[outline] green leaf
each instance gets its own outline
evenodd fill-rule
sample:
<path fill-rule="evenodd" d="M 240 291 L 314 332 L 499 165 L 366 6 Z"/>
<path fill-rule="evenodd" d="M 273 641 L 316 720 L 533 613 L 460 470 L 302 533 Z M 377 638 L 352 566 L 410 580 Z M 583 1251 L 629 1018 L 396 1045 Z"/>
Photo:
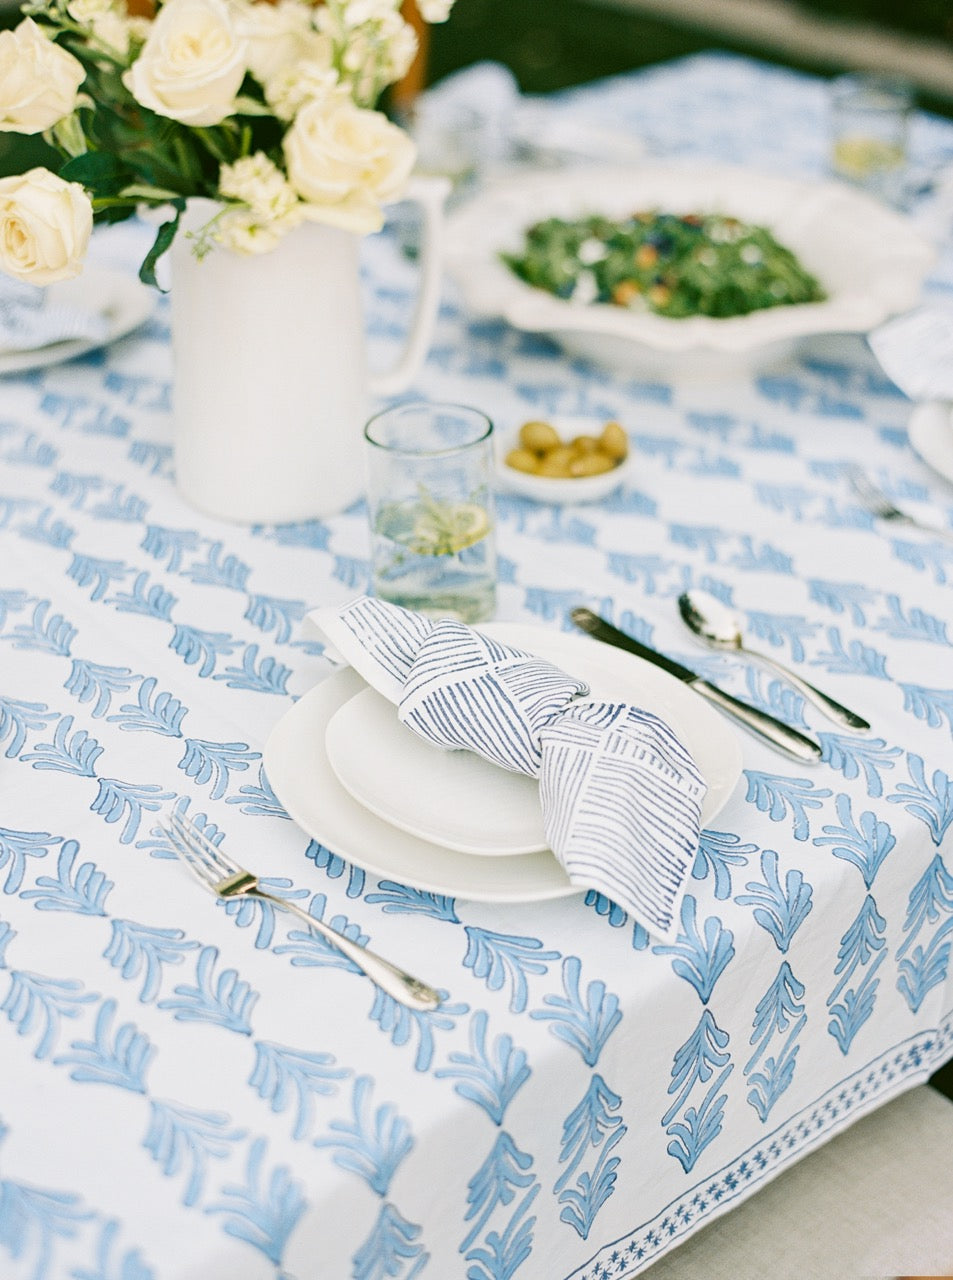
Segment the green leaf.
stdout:
<path fill-rule="evenodd" d="M 171 245 L 177 232 L 181 216 L 185 208 L 185 200 L 181 197 L 171 202 L 176 210 L 175 217 L 161 224 L 158 230 L 152 246 L 140 268 L 139 277 L 144 284 L 159 288 L 155 272 L 159 258 L 166 252 Z"/>
<path fill-rule="evenodd" d="M 79 183 L 96 195 L 105 196 L 117 196 L 130 177 L 127 168 L 113 155 L 98 150 L 98 152 L 86 152 L 67 161 L 60 170 L 60 176 L 65 180 Z"/>

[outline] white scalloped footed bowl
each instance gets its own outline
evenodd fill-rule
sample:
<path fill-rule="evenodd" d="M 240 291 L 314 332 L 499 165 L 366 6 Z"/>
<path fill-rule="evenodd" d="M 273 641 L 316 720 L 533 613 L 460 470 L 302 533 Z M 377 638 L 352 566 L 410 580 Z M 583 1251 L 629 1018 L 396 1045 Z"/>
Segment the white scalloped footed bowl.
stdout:
<path fill-rule="evenodd" d="M 519 330 L 547 334 L 570 352 L 619 369 L 723 370 L 778 359 L 802 340 L 826 334 L 864 334 L 889 317 L 914 306 L 937 254 L 909 220 L 871 197 L 840 183 L 758 173 L 739 167 L 706 164 L 650 163 L 623 168 L 587 168 L 551 173 L 528 173 L 498 182 L 460 208 L 449 219 L 445 265 L 477 314 L 502 317 Z M 650 207 L 674 213 L 721 212 L 770 229 L 820 281 L 828 295 L 825 302 L 774 307 L 731 318 L 692 317 L 678 320 L 604 304 L 572 303 L 526 284 L 501 261 L 501 252 L 521 252 L 525 229 L 548 216 L 571 218 L 598 212 L 615 218 Z"/>

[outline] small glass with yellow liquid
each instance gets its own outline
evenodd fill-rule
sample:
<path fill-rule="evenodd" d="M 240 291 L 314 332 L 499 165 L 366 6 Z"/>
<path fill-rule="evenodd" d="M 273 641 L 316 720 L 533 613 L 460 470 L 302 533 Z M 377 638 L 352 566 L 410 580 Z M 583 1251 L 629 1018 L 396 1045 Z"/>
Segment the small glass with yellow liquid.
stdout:
<path fill-rule="evenodd" d="M 469 624 L 488 618 L 495 609 L 497 573 L 492 485 L 493 461 L 491 420 L 477 410 L 452 404 L 417 402 L 402 404 L 374 416 L 365 426 L 368 468 L 368 500 L 371 537 L 371 591 L 382 599 L 434 617 L 452 617 Z"/>
<path fill-rule="evenodd" d="M 868 74 L 850 74 L 833 79 L 830 89 L 831 165 L 835 175 L 865 189 L 891 203 L 899 203 L 906 163 L 909 119 L 913 105 L 912 92 L 906 83 L 895 78 Z"/>

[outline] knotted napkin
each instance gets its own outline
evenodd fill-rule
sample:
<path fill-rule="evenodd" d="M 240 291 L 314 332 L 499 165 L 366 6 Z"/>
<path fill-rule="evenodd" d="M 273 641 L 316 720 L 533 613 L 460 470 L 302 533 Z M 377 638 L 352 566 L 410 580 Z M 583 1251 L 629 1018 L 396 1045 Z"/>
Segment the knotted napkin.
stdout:
<path fill-rule="evenodd" d="M 662 719 L 628 703 L 589 700 L 589 687 L 548 662 L 452 620 L 434 620 L 375 598 L 361 597 L 339 609 L 317 609 L 309 615 L 331 645 L 373 688 L 397 706 L 398 720 L 438 749 L 467 749 L 506 769 L 538 777 L 545 832 L 551 848 L 575 886 L 601 891 L 654 933 L 670 941 L 677 931 L 678 911 L 698 844 L 701 804 L 707 787 L 691 755 Z"/>
<path fill-rule="evenodd" d="M 78 339 L 99 341 L 108 335 L 108 318 L 104 315 L 81 307 L 51 302 L 43 289 L 9 277 L 0 276 L 0 353 L 25 352 L 63 341 Z"/>

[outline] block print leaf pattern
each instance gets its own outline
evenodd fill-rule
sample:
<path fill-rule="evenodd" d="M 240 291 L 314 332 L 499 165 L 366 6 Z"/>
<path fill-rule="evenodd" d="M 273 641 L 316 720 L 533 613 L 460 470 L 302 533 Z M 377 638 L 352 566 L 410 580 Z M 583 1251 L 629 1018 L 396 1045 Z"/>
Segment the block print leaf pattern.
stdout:
<path fill-rule="evenodd" d="M 73 1040 L 70 1045 L 71 1052 L 57 1056 L 54 1063 L 72 1066 L 69 1077 L 78 1082 L 101 1083 L 123 1088 L 136 1093 L 146 1093 L 145 1074 L 156 1050 L 147 1037 L 131 1023 L 123 1023 L 113 1035 L 112 1023 L 118 1003 L 112 998 L 103 1002 L 97 1015 L 93 1040 Z"/>
<path fill-rule="evenodd" d="M 16 936 L 16 932 L 8 922 L 0 920 L 0 969 L 6 968 L 6 949 L 11 941 Z M 0 1131 L 0 1138 L 2 1138 L 2 1131 Z"/>
<path fill-rule="evenodd" d="M 704 938 L 699 933 L 696 920 L 696 899 L 687 893 L 683 899 L 680 914 L 681 931 L 675 943 L 654 945 L 652 949 L 655 955 L 673 955 L 672 967 L 674 972 L 692 985 L 703 1004 L 707 1002 L 719 977 L 734 955 L 733 936 L 731 931 L 723 927 L 719 917 L 709 917 L 704 924 Z"/>
<path fill-rule="evenodd" d="M 6 867 L 6 878 L 4 884 L 4 892 L 9 895 L 17 893 L 22 885 L 28 858 L 42 858 L 47 856 L 51 847 L 61 843 L 62 837 L 55 837 L 45 832 L 28 832 L 0 827 L 0 872 Z"/>
<path fill-rule="evenodd" d="M 953 874 L 948 870 L 939 852 L 934 857 L 929 866 L 911 890 L 904 926 L 905 940 L 898 950 L 898 957 L 902 956 L 922 929 L 953 913 Z"/>
<path fill-rule="evenodd" d="M 37 909 L 47 911 L 68 911 L 86 915 L 104 916 L 106 899 L 114 884 L 88 860 L 73 869 L 80 846 L 76 840 L 67 840 L 62 843 L 57 862 L 57 877 L 39 876 L 36 881 L 36 888 L 22 892 L 20 896 L 25 900 L 34 900 Z"/>
<path fill-rule="evenodd" d="M 90 778 L 96 776 L 95 765 L 103 750 L 97 740 L 89 735 L 85 729 L 77 729 L 72 733 L 74 718 L 71 714 L 60 718 L 54 733 L 52 743 L 38 743 L 32 752 L 22 753 L 21 761 L 32 762 L 33 768 L 41 770 L 52 770 Z"/>
<path fill-rule="evenodd" d="M 206 813 L 199 811 L 189 814 L 190 798 L 186 796 L 179 796 L 174 803 L 174 811 L 197 827 L 214 845 L 220 846 L 224 838 L 224 832 Z M 177 860 L 179 856 L 162 826 L 153 826 L 148 838 L 136 842 L 136 849 L 147 849 L 151 856 L 162 859 Z"/>
<path fill-rule="evenodd" d="M 59 613 L 46 616 L 51 602 L 43 599 L 34 608 L 30 623 L 19 623 L 3 639 L 9 640 L 15 649 L 35 651 L 53 656 L 69 657 L 71 644 L 77 633 L 75 628 Z"/>
<path fill-rule="evenodd" d="M 366 878 L 363 869 L 351 864 L 316 841 L 310 840 L 304 856 L 312 861 L 316 868 L 324 870 L 327 876 L 332 879 L 338 879 L 347 874 L 346 897 L 357 898 L 363 894 Z M 452 899 L 444 899 L 452 908 L 453 903 Z M 388 909 L 385 905 L 384 910 Z"/>
<path fill-rule="evenodd" d="M 880 914 L 872 897 L 868 893 L 857 916 L 842 937 L 835 974 L 840 979 L 826 1001 L 831 1014 L 828 1030 L 846 1057 L 859 1030 L 871 1015 L 879 983 L 876 974 L 886 956 L 885 930 L 887 921 Z M 848 989 L 848 984 L 858 972 L 866 969 L 859 985 Z"/>
<path fill-rule="evenodd" d="M 449 1054 L 449 1066 L 434 1071 L 435 1077 L 456 1080 L 454 1090 L 458 1095 L 475 1103 L 482 1108 L 497 1126 L 502 1124 L 509 1103 L 531 1074 L 526 1053 L 515 1047 L 511 1035 L 505 1033 L 496 1037 L 490 1049 L 486 1042 L 488 1015 L 485 1011 L 477 1011 L 470 1022 L 469 1053 L 454 1051 Z"/>
<path fill-rule="evenodd" d="M 253 761 L 261 759 L 261 753 L 253 750 L 244 742 L 219 742 L 190 738 L 186 738 L 184 754 L 178 766 L 190 778 L 202 786 L 211 783 L 211 799 L 221 799 L 228 787 L 232 770 L 245 772 Z"/>
<path fill-rule="evenodd" d="M 898 988 L 915 1014 L 931 989 L 945 981 L 948 972 L 953 928 L 953 876 L 938 853 L 911 891 L 904 927 L 905 938 L 897 952 L 899 975 Z M 914 945 L 922 931 L 943 920 L 933 939 L 926 944 Z"/>
<path fill-rule="evenodd" d="M 279 1265 L 289 1238 L 307 1207 L 302 1187 L 292 1179 L 286 1166 L 276 1166 L 266 1180 L 263 1166 L 266 1149 L 265 1139 L 259 1137 L 252 1145 L 249 1152 L 245 1186 L 227 1185 L 222 1189 L 222 1202 L 209 1206 L 205 1212 L 225 1216 L 224 1229 L 226 1233 L 255 1247 L 274 1264 Z"/>
<path fill-rule="evenodd" d="M 805 712 L 805 698 L 783 679 L 769 676 L 761 669 L 750 665 L 745 673 L 745 682 L 747 693 L 747 701 L 769 714 L 785 720 L 793 726 L 804 729 L 808 727 Z"/>
<path fill-rule="evenodd" d="M 953 820 L 953 781 L 940 769 L 935 770 L 931 779 L 927 781 L 925 764 L 922 757 L 907 753 L 907 764 L 912 783 L 900 783 L 893 794 L 887 797 L 888 802 L 902 804 L 911 815 L 917 818 L 927 826 L 934 844 L 939 846 Z"/>
<path fill-rule="evenodd" d="M 822 759 L 850 780 L 864 775 L 869 797 L 876 798 L 883 794 L 883 780 L 881 774 L 894 767 L 896 757 L 902 754 L 900 748 L 887 746 L 885 740 L 878 738 L 860 738 L 853 736 L 822 732 L 817 735 L 822 747 Z"/>
<path fill-rule="evenodd" d="M 465 968 L 470 968 L 476 977 L 485 981 L 489 991 L 499 991 L 509 982 L 511 986 L 510 1009 L 515 1013 L 525 1011 L 528 999 L 527 974 L 538 975 L 547 973 L 550 962 L 560 959 L 560 952 L 544 949 L 541 940 L 532 937 L 509 935 L 466 925 L 465 931 L 468 939 L 468 947 L 463 963 Z"/>
<path fill-rule="evenodd" d="M 277 1114 L 294 1105 L 296 1109 L 292 1137 L 298 1141 L 307 1135 L 313 1120 L 313 1099 L 317 1096 L 329 1096 L 337 1093 L 337 1082 L 349 1076 L 349 1070 L 336 1065 L 333 1055 L 325 1052 L 296 1050 L 276 1043 L 260 1041 L 255 1044 L 256 1060 L 249 1083 L 263 1100 L 269 1102 L 272 1112 Z"/>
<path fill-rule="evenodd" d="M 270 947 L 274 936 L 276 924 L 276 908 L 272 903 L 246 896 L 224 900 L 221 904 L 226 914 L 232 917 L 238 927 L 246 928 L 257 924 L 258 930 L 255 940 L 255 948 L 264 950 Z M 308 889 L 295 889 L 291 880 L 286 877 L 259 877 L 259 884 L 266 891 L 283 900 L 298 900 L 308 897 Z M 294 936 L 309 939 L 315 935 L 310 934 L 302 935 L 296 932 Z M 292 960 L 292 964 L 305 962 Z M 323 898 L 321 909 L 323 914 Z"/>
<path fill-rule="evenodd" d="M 747 893 L 736 897 L 736 901 L 741 905 L 754 907 L 754 920 L 771 935 L 780 951 L 786 953 L 795 934 L 812 909 L 812 889 L 799 869 L 791 869 L 786 876 L 784 886 L 780 883 L 778 854 L 770 849 L 762 852 L 761 865 L 764 882 L 750 881 L 746 884 Z"/>
<path fill-rule="evenodd" d="M 781 965 L 778 975 L 756 1007 L 751 1042 L 756 1049 L 743 1069 L 749 1084 L 747 1099 L 764 1123 L 778 1099 L 792 1082 L 799 1046 L 795 1043 L 807 1022 L 803 1001 L 805 986 L 794 976 L 786 959 Z M 782 1041 L 773 1055 L 767 1056 L 768 1046 L 776 1039 Z M 754 1070 L 760 1063 L 760 1070 Z"/>
<path fill-rule="evenodd" d="M 915 717 L 925 722 L 932 728 L 941 728 L 945 721 L 949 728 L 953 731 L 953 690 L 943 688 L 935 689 L 910 683 L 900 683 L 904 696 L 904 710 L 911 712 Z"/>
<path fill-rule="evenodd" d="M 231 655 L 238 646 L 239 642 L 226 633 L 208 631 L 182 624 L 176 624 L 169 646 L 187 665 L 197 667 L 199 676 L 205 678 L 213 675 L 218 657 Z"/>
<path fill-rule="evenodd" d="M 215 540 L 207 547 L 205 561 L 197 559 L 183 572 L 184 576 L 197 583 L 224 587 L 239 591 L 245 591 L 250 570 L 250 566 L 231 553 L 223 554 L 223 543 Z"/>
<path fill-rule="evenodd" d="M 891 594 L 886 597 L 889 612 L 875 624 L 873 629 L 883 631 L 895 638 L 915 641 L 919 640 L 949 646 L 951 642 L 948 636 L 945 622 L 936 616 L 929 614 L 917 607 L 912 607 L 905 612 L 898 596 Z"/>
<path fill-rule="evenodd" d="M 803 662 L 806 656 L 803 639 L 814 637 L 819 626 L 801 615 L 777 615 L 762 611 L 748 611 L 747 613 L 748 619 L 748 628 L 752 634 L 774 648 L 782 648 L 787 645 L 791 660 L 797 663 Z"/>
<path fill-rule="evenodd" d="M 880 652 L 857 639 L 853 639 L 845 646 L 838 626 L 830 626 L 827 632 L 829 651 L 819 652 L 812 660 L 812 664 L 824 667 L 826 671 L 832 674 L 861 675 L 886 680 L 890 678 L 886 669 L 886 658 Z"/>
<path fill-rule="evenodd" d="M 39 1039 L 34 1049 L 34 1057 L 39 1060 L 49 1058 L 59 1033 L 62 1019 L 74 1019 L 81 1013 L 82 1007 L 99 999 L 94 993 L 85 992 L 79 980 L 50 978 L 30 971 L 12 970 L 9 990 L 0 1010 L 5 1013 L 20 1036 L 27 1036 L 39 1031 Z"/>
<path fill-rule="evenodd" d="M 50 1191 L 0 1178 L 0 1245 L 14 1261 L 31 1267 L 31 1280 L 46 1280 L 51 1274 L 57 1241 L 75 1239 L 81 1225 L 87 1223 L 93 1216 L 92 1212 L 83 1208 L 79 1197 L 73 1194 Z"/>
<path fill-rule="evenodd" d="M 831 582 L 813 578 L 808 584 L 811 600 L 838 614 L 849 612 L 851 620 L 859 628 L 866 625 L 865 607 L 875 602 L 879 597 L 879 593 L 861 584 Z"/>
<path fill-rule="evenodd" d="M 150 574 L 144 571 L 136 575 L 130 591 L 119 591 L 105 602 L 114 607 L 117 612 L 136 614 L 162 621 L 171 621 L 173 609 L 178 599 L 160 583 L 150 584 Z"/>
<path fill-rule="evenodd" d="M 90 600 L 95 602 L 103 599 L 110 587 L 113 581 L 120 581 L 129 573 L 129 568 L 121 561 L 103 559 L 75 552 L 66 575 L 81 588 L 91 587 Z"/>
<path fill-rule="evenodd" d="M 594 1074 L 583 1097 L 564 1122 L 561 1141 L 560 1164 L 563 1168 L 554 1186 L 560 1204 L 564 1205 L 559 1219 L 570 1224 L 581 1238 L 586 1239 L 601 1207 L 614 1192 L 619 1158 L 610 1154 L 627 1130 L 618 1113 L 622 1098 L 609 1088 L 599 1074 Z M 594 1152 L 598 1153 L 593 1169 L 579 1171 L 586 1156 Z"/>
<path fill-rule="evenodd" d="M 17 757 L 25 746 L 27 733 L 31 731 L 45 729 L 48 723 L 57 718 L 56 713 L 50 712 L 45 704 L 25 702 L 16 699 L 0 696 L 0 745 L 6 742 L 5 756 L 12 759 Z"/>
<path fill-rule="evenodd" d="M 951 948 L 953 944 L 953 918 L 942 926 L 926 946 L 917 945 L 898 964 L 899 976 L 897 986 L 913 1013 L 918 1012 L 930 990 L 946 981 L 949 970 Z"/>
<path fill-rule="evenodd" d="M 197 532 L 189 530 L 174 530 L 155 525 L 148 525 L 141 543 L 141 549 L 157 560 L 166 562 L 167 569 L 171 572 L 179 572 L 182 567 L 182 561 L 184 553 L 198 550 L 199 538 Z"/>
<path fill-rule="evenodd" d="M 251 815 L 278 817 L 290 820 L 289 816 L 281 804 L 269 783 L 263 767 L 259 767 L 258 785 L 247 784 L 241 787 L 238 795 L 227 797 L 226 804 L 238 804 L 242 812 Z"/>
<path fill-rule="evenodd" d="M 186 955 L 200 945 L 197 941 L 187 939 L 182 929 L 153 927 L 125 919 L 115 919 L 112 923 L 111 937 L 103 956 L 127 981 L 142 977 L 142 985 L 139 995 L 140 1002 L 145 1004 L 154 1001 L 160 989 L 164 964 L 178 965 L 182 963 Z"/>
<path fill-rule="evenodd" d="M 234 969 L 224 969 L 216 979 L 214 971 L 218 955 L 218 947 L 205 945 L 198 954 L 195 985 L 181 984 L 174 987 L 174 996 L 158 1001 L 158 1008 L 173 1010 L 176 1020 L 207 1022 L 244 1035 L 251 1035 L 250 1014 L 258 996 Z"/>
<path fill-rule="evenodd" d="M 102 816 L 107 823 L 114 824 L 126 819 L 120 837 L 120 843 L 129 844 L 134 841 L 139 828 L 143 812 L 156 812 L 168 801 L 174 799 L 174 793 L 165 791 L 157 784 L 142 784 L 128 783 L 112 778 L 100 778 L 98 794 L 90 807 L 92 811 Z"/>
<path fill-rule="evenodd" d="M 291 965 L 308 967 L 312 966 L 343 969 L 356 973 L 360 972 L 357 965 L 347 957 L 332 943 L 313 931 L 301 929 L 291 929 L 288 933 L 288 941 L 275 947 L 275 954 L 291 956 Z M 362 946 L 368 944 L 369 936 L 362 931 L 359 925 L 342 914 L 337 914 L 327 922 L 335 931 Z M 325 894 L 315 894 L 308 908 L 308 914 L 319 920 L 324 920 L 327 901 Z"/>
<path fill-rule="evenodd" d="M 618 997 L 608 992 L 604 983 L 600 979 L 589 983 L 584 998 L 580 990 L 581 963 L 578 957 L 565 957 L 562 968 L 564 996 L 549 994 L 543 997 L 544 1008 L 531 1011 L 532 1019 L 550 1022 L 553 1034 L 576 1049 L 589 1067 L 595 1066 L 606 1042 L 622 1019 Z"/>
<path fill-rule="evenodd" d="M 751 855 L 757 852 L 758 845 L 742 842 L 739 836 L 733 833 L 706 830 L 701 831 L 698 850 L 692 872 L 693 879 L 702 881 L 711 873 L 714 880 L 714 897 L 719 900 L 731 899 L 731 867 L 746 866 Z"/>
<path fill-rule="evenodd" d="M 113 1251 L 120 1231 L 120 1223 L 114 1219 L 109 1219 L 103 1225 L 100 1235 L 94 1264 L 95 1270 L 82 1267 L 74 1268 L 71 1274 L 71 1280 L 156 1280 L 155 1272 L 143 1261 L 138 1249 L 130 1249 L 119 1255 L 114 1255 Z"/>
<path fill-rule="evenodd" d="M 460 1253 L 466 1253 L 484 1230 L 499 1207 L 509 1207 L 519 1193 L 531 1188 L 513 1219 L 525 1212 L 538 1190 L 535 1174 L 531 1172 L 532 1156 L 520 1150 L 507 1132 L 500 1131 L 486 1160 L 469 1181 L 465 1221 L 473 1223 L 460 1247 Z M 494 1280 L 497 1274 L 508 1277 L 513 1274 L 513 1268 L 504 1272 L 484 1271 L 483 1274 Z M 479 1261 L 488 1261 L 491 1254 L 500 1254 L 499 1246 L 489 1245 L 490 1254 Z M 471 1271 L 467 1275 L 481 1276 L 481 1272 Z"/>
<path fill-rule="evenodd" d="M 790 812 L 793 823 L 793 833 L 796 840 L 806 841 L 810 836 L 810 826 L 806 811 L 822 807 L 822 801 L 833 793 L 829 789 L 816 787 L 814 782 L 805 778 L 797 779 L 751 770 L 743 770 L 748 782 L 746 800 L 755 804 L 759 811 L 767 813 L 771 821 L 782 822 Z"/>
<path fill-rule="evenodd" d="M 595 910 L 596 914 L 606 919 L 611 928 L 622 928 L 628 922 L 628 914 L 625 910 L 602 893 L 594 889 L 588 889 L 585 894 L 584 902 L 586 906 Z"/>
<path fill-rule="evenodd" d="M 421 1227 L 407 1221 L 392 1204 L 384 1202 L 367 1239 L 353 1257 L 353 1280 L 412 1280 L 421 1273 L 429 1260 L 429 1255 L 420 1241 Z"/>
<path fill-rule="evenodd" d="M 854 864 L 861 873 L 866 889 L 870 889 L 883 862 L 895 846 L 896 841 L 888 824 L 879 819 L 872 811 L 864 811 L 856 824 L 853 820 L 850 797 L 842 793 L 837 797 L 836 808 L 841 826 L 830 824 L 822 827 L 823 836 L 814 837 L 813 844 L 820 846 L 829 845 L 834 856 Z"/>
<path fill-rule="evenodd" d="M 693 1167 L 701 1153 L 720 1133 L 727 1094 L 719 1092 L 733 1069 L 727 1049 L 729 1041 L 728 1033 L 720 1029 L 706 1007 L 696 1028 L 675 1055 L 668 1092 L 675 1099 L 660 1121 L 672 1139 L 667 1148 L 668 1153 L 678 1159 L 686 1173 Z M 707 1085 L 712 1082 L 696 1106 L 687 1105 L 697 1084 Z M 675 1119 L 681 1110 L 682 1117 Z"/>
<path fill-rule="evenodd" d="M 216 681 L 224 681 L 227 687 L 257 692 L 288 696 L 287 681 L 293 670 L 271 656 L 263 655 L 259 661 L 259 644 L 251 644 L 246 647 L 242 656 L 241 666 L 227 666 L 223 672 L 213 675 L 212 679 Z"/>
<path fill-rule="evenodd" d="M 230 1154 L 234 1144 L 245 1136 L 244 1131 L 231 1128 L 231 1117 L 224 1112 L 196 1110 L 180 1104 L 150 1098 L 150 1123 L 142 1144 L 159 1166 L 166 1177 L 175 1177 L 185 1171 L 187 1175 L 181 1202 L 187 1206 L 196 1205 L 203 1191 L 209 1159 L 226 1159 Z"/>
<path fill-rule="evenodd" d="M 101 665 L 84 659 L 72 659 L 70 674 L 63 687 L 83 704 L 93 703 L 90 714 L 95 718 L 103 717 L 109 709 L 114 694 L 127 692 L 138 678 L 128 667 L 117 667 Z"/>
<path fill-rule="evenodd" d="M 453 1030 L 455 1019 L 461 1017 L 470 1010 L 466 1003 L 448 1003 L 448 992 L 438 989 L 443 1002 L 437 1010 L 427 1012 L 412 1010 L 396 1001 L 379 988 L 375 988 L 374 1002 L 369 1017 L 388 1035 L 394 1045 L 400 1047 L 410 1043 L 413 1037 L 418 1038 L 414 1064 L 415 1069 L 420 1072 L 428 1071 L 432 1063 L 435 1049 L 434 1036 L 435 1030 Z"/>
<path fill-rule="evenodd" d="M 118 724 L 122 731 L 144 731 L 175 738 L 182 737 L 181 723 L 188 710 L 180 700 L 170 693 L 158 691 L 156 677 L 147 677 L 140 682 L 136 703 L 123 703 L 118 713 L 108 716 L 109 721 Z"/>
<path fill-rule="evenodd" d="M 10 614 L 26 609 L 31 603 L 35 603 L 35 598 L 20 590 L 0 590 L 0 631 L 5 626 Z"/>
<path fill-rule="evenodd" d="M 380 904 L 384 913 L 418 914 L 453 923 L 459 923 L 454 898 L 402 885 L 389 880 L 379 881 L 377 892 L 366 894 L 366 902 L 373 904 Z"/>
<path fill-rule="evenodd" d="M 415 1145 L 409 1124 L 390 1102 L 374 1108 L 371 1097 L 374 1082 L 370 1076 L 361 1076 L 354 1080 L 352 1100 L 353 1120 L 334 1120 L 329 1124 L 330 1134 L 314 1139 L 314 1147 L 331 1149 L 335 1165 L 360 1176 L 378 1196 L 386 1196 L 394 1173 Z"/>
<path fill-rule="evenodd" d="M 306 603 L 301 600 L 289 600 L 257 594 L 250 595 L 244 616 L 246 620 L 263 632 L 274 632 L 274 639 L 277 644 L 287 643 L 291 637 L 295 626 L 303 619 L 307 609 Z"/>

